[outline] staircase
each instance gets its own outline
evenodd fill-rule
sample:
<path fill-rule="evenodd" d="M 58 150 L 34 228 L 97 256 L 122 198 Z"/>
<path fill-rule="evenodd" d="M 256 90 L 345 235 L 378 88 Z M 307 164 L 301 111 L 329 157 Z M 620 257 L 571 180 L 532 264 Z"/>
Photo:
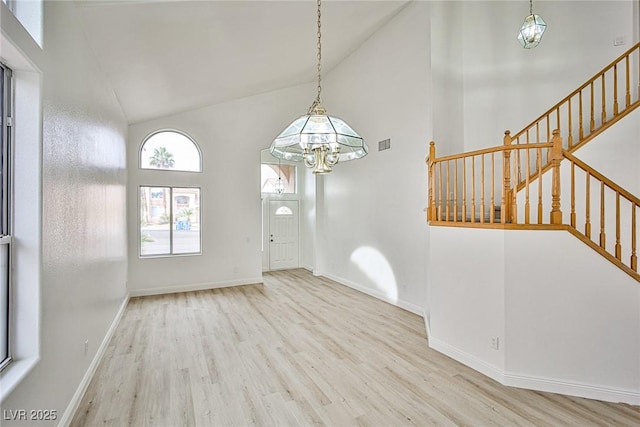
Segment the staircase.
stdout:
<path fill-rule="evenodd" d="M 635 279 L 640 281 L 637 264 L 637 217 L 640 199 L 578 158 L 577 150 L 635 110 L 640 104 L 640 42 L 617 58 L 586 82 L 523 129 L 513 135 L 506 130 L 502 145 L 485 149 L 437 158 L 435 142 L 431 142 L 427 161 L 429 172 L 429 186 L 427 216 L 430 225 L 456 227 L 567 230 Z"/>

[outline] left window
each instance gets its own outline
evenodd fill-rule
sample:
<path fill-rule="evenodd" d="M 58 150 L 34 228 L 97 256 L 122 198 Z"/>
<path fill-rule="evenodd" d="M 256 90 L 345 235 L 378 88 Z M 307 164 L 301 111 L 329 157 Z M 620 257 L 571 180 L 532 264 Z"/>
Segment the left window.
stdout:
<path fill-rule="evenodd" d="M 140 257 L 147 257 L 182 255 L 192 255 L 201 253 L 200 213 L 200 188 L 194 187 L 169 187 L 139 186 L 140 222 Z"/>
<path fill-rule="evenodd" d="M 196 142 L 184 133 L 174 130 L 159 130 L 146 137 L 141 145 L 139 155 L 139 168 L 157 171 L 145 173 L 149 180 L 148 185 L 139 186 L 139 256 L 143 258 L 201 254 L 201 190 L 199 186 L 184 186 L 186 175 L 173 174 L 173 171 L 190 172 L 202 172 L 202 158 L 200 150 Z M 191 175 L 187 180 L 189 184 L 200 183 L 198 176 Z M 164 185 L 150 185 L 159 183 Z"/>
<path fill-rule="evenodd" d="M 0 257 L 0 371 L 11 362 L 10 340 L 11 328 L 10 320 L 11 302 L 11 254 L 12 250 L 11 225 L 12 202 L 11 193 L 11 170 L 12 110 L 12 73 L 10 69 L 0 64 L 0 122 L 2 128 L 0 134 Z"/>

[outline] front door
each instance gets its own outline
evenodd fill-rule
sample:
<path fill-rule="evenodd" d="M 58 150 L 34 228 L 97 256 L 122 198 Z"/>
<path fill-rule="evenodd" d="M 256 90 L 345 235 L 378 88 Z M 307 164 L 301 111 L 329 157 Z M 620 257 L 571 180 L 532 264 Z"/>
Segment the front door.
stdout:
<path fill-rule="evenodd" d="M 298 201 L 289 201 L 271 200 L 269 203 L 269 270 L 275 270 L 297 268 L 299 267 L 299 224 Z"/>

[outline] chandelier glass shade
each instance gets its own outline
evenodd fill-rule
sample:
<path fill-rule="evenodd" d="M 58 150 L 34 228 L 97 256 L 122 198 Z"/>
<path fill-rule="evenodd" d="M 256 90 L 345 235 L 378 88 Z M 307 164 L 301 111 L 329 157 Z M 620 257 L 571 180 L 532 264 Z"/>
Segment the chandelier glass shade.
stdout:
<path fill-rule="evenodd" d="M 530 0 L 530 14 L 525 18 L 517 37 L 522 46 L 526 49 L 535 48 L 540 43 L 547 26 L 544 20 L 538 15 L 533 13 L 532 0 Z"/>
<path fill-rule="evenodd" d="M 325 109 L 321 104 L 321 1 L 317 0 L 317 47 L 318 51 L 317 78 L 317 86 L 318 90 L 316 98 L 308 110 L 306 115 L 299 117 L 288 126 L 275 138 L 270 147 L 270 152 L 274 157 L 294 161 L 303 161 L 308 168 L 312 168 L 314 174 L 328 174 L 337 163 L 364 157 L 368 151 L 367 147 L 362 137 L 350 126 L 343 120 L 334 116 L 327 115 Z"/>
<path fill-rule="evenodd" d="M 321 107 L 315 107 L 311 113 L 300 117 L 295 120 L 275 138 L 271 146 L 271 154 L 279 158 L 295 161 L 304 161 L 307 167 L 313 168 L 313 172 L 321 174 L 331 172 L 331 168 L 340 161 L 346 161 L 364 157 L 367 153 L 367 147 L 362 137 L 341 119 L 334 116 L 327 115 L 325 110 Z"/>

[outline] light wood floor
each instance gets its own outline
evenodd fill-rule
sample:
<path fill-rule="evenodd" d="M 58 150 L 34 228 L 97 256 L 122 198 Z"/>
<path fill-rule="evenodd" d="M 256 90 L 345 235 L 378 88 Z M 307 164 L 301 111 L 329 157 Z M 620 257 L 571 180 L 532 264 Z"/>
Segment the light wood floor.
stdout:
<path fill-rule="evenodd" d="M 428 348 L 422 318 L 302 270 L 265 274 L 264 285 L 257 285 L 132 299 L 73 421 L 72 426 L 112 425 L 117 426 L 303 426 L 318 425 L 341 426 L 459 425 L 542 426 L 640 426 L 640 408 L 505 387 Z"/>

